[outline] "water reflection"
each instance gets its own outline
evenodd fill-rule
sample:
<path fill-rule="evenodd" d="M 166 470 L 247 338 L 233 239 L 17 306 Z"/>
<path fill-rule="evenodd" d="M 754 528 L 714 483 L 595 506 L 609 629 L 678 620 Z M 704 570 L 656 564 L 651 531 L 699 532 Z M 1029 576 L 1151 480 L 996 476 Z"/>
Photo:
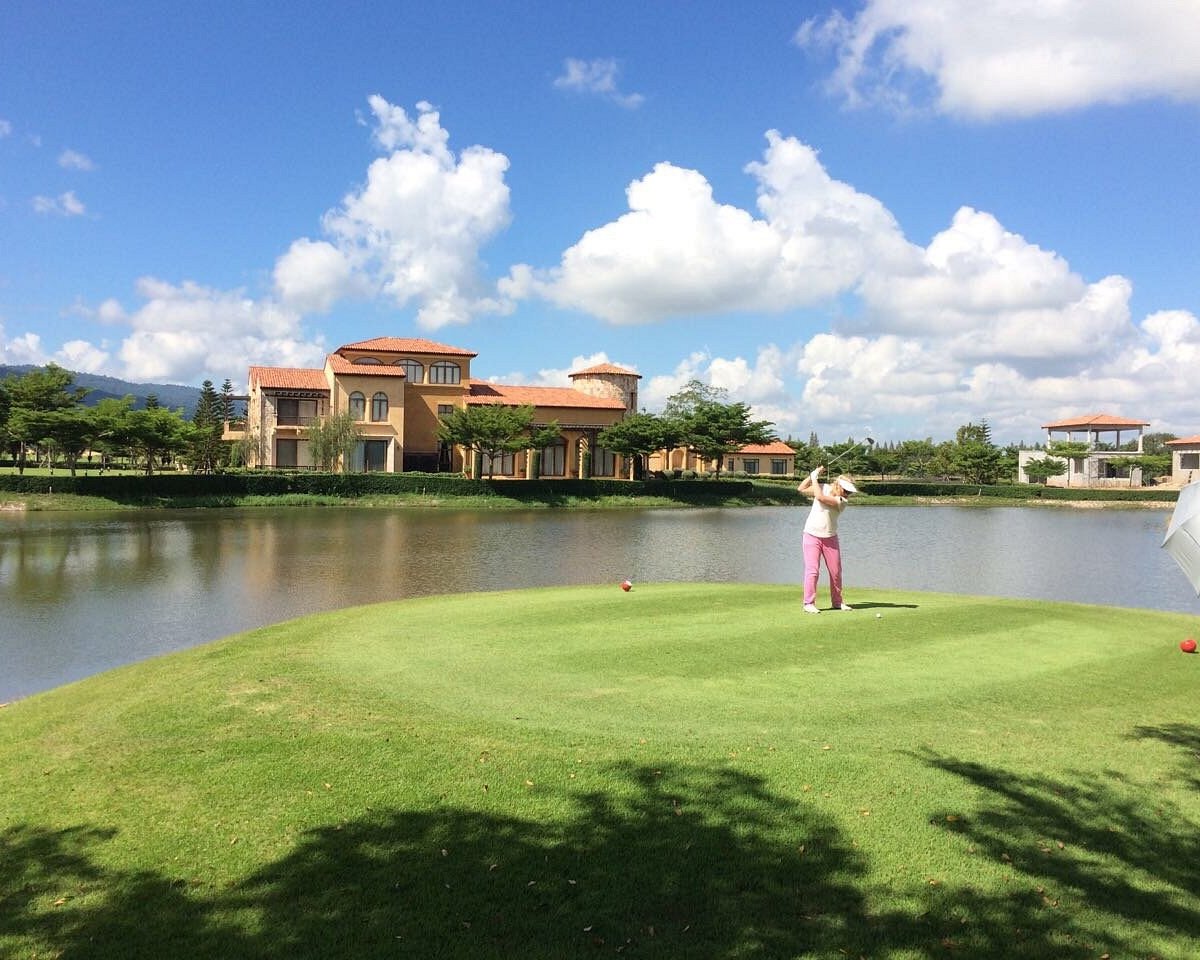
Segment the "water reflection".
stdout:
<path fill-rule="evenodd" d="M 342 508 L 134 513 L 93 516 L 42 514 L 0 516 L 0 703 L 116 666 L 312 612 L 418 595 L 564 584 L 673 581 L 799 583 L 803 509 L 781 507 L 733 510 L 527 512 L 391 511 Z M 1050 599 L 1192 612 L 1200 607 L 1181 573 L 1159 547 L 1170 513 L 1162 510 L 1085 511 L 1020 508 L 888 507 L 855 506 L 842 520 L 847 588 L 880 587 Z"/>

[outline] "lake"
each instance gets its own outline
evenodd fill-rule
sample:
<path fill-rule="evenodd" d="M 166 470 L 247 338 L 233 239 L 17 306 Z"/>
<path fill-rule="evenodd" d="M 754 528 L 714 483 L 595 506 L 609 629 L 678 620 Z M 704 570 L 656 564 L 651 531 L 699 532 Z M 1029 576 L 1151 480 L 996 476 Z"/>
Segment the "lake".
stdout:
<path fill-rule="evenodd" d="M 806 508 L 479 511 L 293 507 L 264 509 L 12 514 L 0 514 L 0 703 L 121 665 L 313 612 L 422 595 L 554 585 L 634 582 L 636 590 L 659 580 L 798 584 L 803 574 L 799 546 Z M 929 506 L 874 507 L 856 504 L 841 522 L 847 602 L 854 603 L 855 588 L 897 588 L 1196 612 L 1200 604 L 1183 574 L 1160 546 L 1171 511 L 1159 509 L 1081 510 L 1066 508 Z"/>

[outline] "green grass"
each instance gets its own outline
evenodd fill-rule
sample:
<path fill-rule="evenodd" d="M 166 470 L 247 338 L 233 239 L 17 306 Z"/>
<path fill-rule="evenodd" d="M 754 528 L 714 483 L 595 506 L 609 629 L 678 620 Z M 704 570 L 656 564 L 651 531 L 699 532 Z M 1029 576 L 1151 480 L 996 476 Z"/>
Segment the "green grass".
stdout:
<path fill-rule="evenodd" d="M 331 613 L 259 630 L 12 703 L 0 713 L 0 957 L 558 958 L 606 955 L 675 958 L 1184 958 L 1200 957 L 1200 911 L 1193 897 L 1200 859 L 1200 724 L 1194 719 L 1200 660 L 1177 649 L 1195 622 L 1177 614 L 883 591 L 855 591 L 856 612 L 800 615 L 796 589 L 778 586 L 639 584 L 628 595 L 611 585 L 427 598 Z"/>

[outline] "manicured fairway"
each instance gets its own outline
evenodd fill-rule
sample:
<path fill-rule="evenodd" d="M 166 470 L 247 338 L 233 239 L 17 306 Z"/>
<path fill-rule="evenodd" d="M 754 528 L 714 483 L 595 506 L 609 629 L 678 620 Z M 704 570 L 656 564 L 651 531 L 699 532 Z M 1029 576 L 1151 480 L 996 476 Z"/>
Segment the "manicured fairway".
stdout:
<path fill-rule="evenodd" d="M 1200 958 L 1200 657 L 1180 653 L 1179 640 L 1200 633 L 1198 619 L 1174 614 L 914 593 L 854 590 L 855 612 L 802 615 L 794 587 L 641 583 L 625 594 L 616 585 L 427 598 L 343 611 L 267 628 L 89 680 L 0 708 L 0 957 L 555 958 L 607 955 L 671 958 Z"/>

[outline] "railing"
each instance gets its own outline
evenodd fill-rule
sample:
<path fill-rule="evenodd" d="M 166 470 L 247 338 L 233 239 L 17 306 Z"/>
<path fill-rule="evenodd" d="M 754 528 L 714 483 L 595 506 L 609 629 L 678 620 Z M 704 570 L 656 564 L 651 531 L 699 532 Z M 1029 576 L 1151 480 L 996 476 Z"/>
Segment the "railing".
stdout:
<path fill-rule="evenodd" d="M 317 417 L 281 416 L 277 416 L 276 423 L 277 426 L 307 426 L 317 420 Z"/>

